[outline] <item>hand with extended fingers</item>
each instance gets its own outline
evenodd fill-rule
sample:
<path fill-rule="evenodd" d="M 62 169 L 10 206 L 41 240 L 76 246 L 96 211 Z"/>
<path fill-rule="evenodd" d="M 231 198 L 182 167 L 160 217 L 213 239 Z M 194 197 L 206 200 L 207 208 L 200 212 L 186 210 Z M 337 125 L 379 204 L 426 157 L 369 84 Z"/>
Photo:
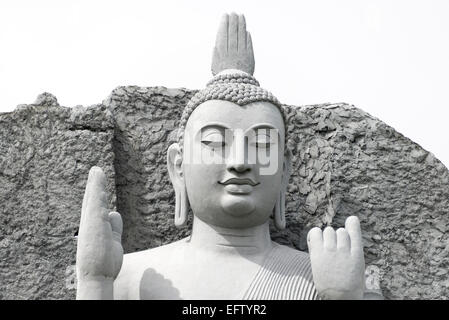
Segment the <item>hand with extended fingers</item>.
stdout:
<path fill-rule="evenodd" d="M 106 182 L 106 178 L 101 168 L 97 167 L 92 167 L 90 171 L 83 200 L 80 227 L 78 237 L 76 263 L 78 284 L 77 299 L 92 299 L 99 298 L 112 299 L 112 294 L 113 282 L 120 271 L 123 259 L 123 249 L 121 244 L 122 224 L 122 220 L 120 214 L 116 212 L 109 212 L 107 204 Z"/>
<path fill-rule="evenodd" d="M 223 15 L 217 35 L 212 60 L 212 73 L 215 75 L 220 72 L 227 69 L 236 69 L 244 71 L 252 75 L 254 72 L 255 63 L 251 37 L 250 33 L 246 29 L 246 24 L 244 16 L 232 13 L 229 15 L 227 14 Z"/>
<path fill-rule="evenodd" d="M 315 227 L 309 231 L 307 238 L 314 282 L 316 289 L 320 296 L 327 299 L 362 299 L 365 287 L 364 275 L 365 267 L 363 248 L 359 219 L 354 216 L 349 216 L 345 223 L 345 228 L 340 228 L 336 231 L 331 227 L 326 227 L 323 232 L 319 228 Z"/>

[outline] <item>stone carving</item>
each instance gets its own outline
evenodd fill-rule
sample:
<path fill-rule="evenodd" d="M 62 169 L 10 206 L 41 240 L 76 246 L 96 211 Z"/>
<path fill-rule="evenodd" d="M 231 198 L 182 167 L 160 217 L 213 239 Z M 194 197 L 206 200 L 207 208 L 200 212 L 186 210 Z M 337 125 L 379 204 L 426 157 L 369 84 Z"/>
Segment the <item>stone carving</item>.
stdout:
<path fill-rule="evenodd" d="M 167 245 L 124 255 L 121 240 L 123 227 L 120 213 L 108 211 L 105 175 L 99 167 L 93 167 L 90 171 L 83 201 L 77 252 L 77 299 L 83 299 L 302 299 L 362 299 L 364 294 L 364 256 L 359 219 L 354 216 L 347 218 L 345 227 L 336 230 L 329 226 L 323 232 L 317 226 L 310 231 L 307 239 L 310 255 L 273 242 L 270 238 L 269 219 L 272 214 L 277 230 L 285 229 L 285 200 L 290 171 L 291 152 L 286 145 L 286 115 L 283 107 L 273 95 L 260 87 L 256 79 L 250 74 L 255 69 L 251 41 L 243 16 L 225 15 L 220 27 L 214 52 L 212 67 L 215 76 L 208 84 L 207 88 L 195 94 L 184 109 L 178 134 L 178 142 L 171 145 L 167 152 L 168 172 L 175 191 L 175 225 L 185 225 L 190 207 L 194 214 L 192 236 Z M 266 286 L 275 282 L 277 286 Z"/>
<path fill-rule="evenodd" d="M 61 107 L 50 94 L 43 94 L 35 104 L 21 105 L 14 112 L 0 113 L 0 252 L 0 299 L 74 299 L 75 293 L 72 283 L 81 204 L 90 166 L 99 165 L 108 177 L 108 193 L 116 203 L 124 224 L 122 243 L 126 253 L 159 246 L 184 238 L 191 233 L 191 212 L 187 226 L 176 230 L 173 219 L 175 198 L 166 167 L 166 151 L 170 144 L 177 141 L 177 130 L 183 109 L 196 90 L 150 87 L 124 86 L 116 89 L 102 103 L 89 107 Z M 306 234 L 312 226 L 326 226 L 343 227 L 347 216 L 356 215 L 360 218 L 368 274 L 367 289 L 373 290 L 371 267 L 380 270 L 374 274 L 386 299 L 449 299 L 448 267 L 449 217 L 449 170 L 430 153 L 380 120 L 351 105 L 340 103 L 305 106 L 284 106 L 288 120 L 288 136 L 292 143 L 292 172 L 286 196 L 286 229 L 279 231 L 270 225 L 271 237 L 277 242 L 303 251 L 307 251 Z M 116 210 L 112 201 L 108 209 Z"/>
<path fill-rule="evenodd" d="M 251 34 L 246 29 L 246 22 L 243 15 L 239 15 L 231 14 L 230 16 L 224 15 L 220 24 L 213 53 L 212 64 L 211 69 L 214 76 L 223 70 L 236 69 L 243 71 L 248 74 L 253 75 L 255 67 L 254 55 L 252 45 Z"/>

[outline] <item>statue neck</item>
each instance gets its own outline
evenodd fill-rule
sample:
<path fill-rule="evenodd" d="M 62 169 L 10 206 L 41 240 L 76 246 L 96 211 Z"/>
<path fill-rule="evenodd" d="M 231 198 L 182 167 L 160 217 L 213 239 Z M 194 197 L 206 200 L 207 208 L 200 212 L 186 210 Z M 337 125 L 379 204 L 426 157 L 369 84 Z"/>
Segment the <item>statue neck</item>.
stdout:
<path fill-rule="evenodd" d="M 225 228 L 211 225 L 204 222 L 200 219 L 194 216 L 192 232 L 190 240 L 190 244 L 201 249 L 219 251 L 230 254 L 251 255 L 263 254 L 269 251 L 272 247 L 272 243 L 269 231 L 269 221 L 268 221 L 261 225 L 253 227 L 240 229 L 232 228 Z"/>

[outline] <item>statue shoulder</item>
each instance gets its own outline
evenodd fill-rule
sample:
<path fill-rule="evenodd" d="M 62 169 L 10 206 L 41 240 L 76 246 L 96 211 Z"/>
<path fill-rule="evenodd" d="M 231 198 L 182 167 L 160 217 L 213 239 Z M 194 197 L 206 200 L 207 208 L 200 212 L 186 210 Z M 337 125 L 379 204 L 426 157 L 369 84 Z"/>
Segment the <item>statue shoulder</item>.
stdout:
<path fill-rule="evenodd" d="M 285 245 L 274 243 L 273 248 L 268 260 L 270 260 L 274 263 L 280 267 L 284 268 L 288 266 L 291 274 L 300 275 L 307 278 L 311 278 L 312 275 L 311 270 L 311 266 L 310 257 L 308 253 L 303 251 L 298 250 Z"/>
<path fill-rule="evenodd" d="M 164 270 L 165 265 L 176 255 L 177 249 L 183 250 L 181 248 L 188 238 L 186 238 L 169 244 L 149 249 L 126 254 L 124 255 L 121 270 L 114 282 L 114 299 L 122 300 L 135 299 L 139 299 L 140 295 L 139 288 L 141 280 L 145 272 L 149 270 Z"/>
<path fill-rule="evenodd" d="M 273 242 L 273 246 L 274 248 L 277 252 L 277 254 L 282 255 L 293 257 L 302 261 L 309 262 L 310 265 L 310 258 L 308 253 L 303 251 L 298 250 L 291 247 Z"/>
<path fill-rule="evenodd" d="M 245 295 L 244 299 L 275 299 L 312 300 L 317 299 L 317 294 L 314 285 L 309 254 L 277 243 L 273 243 L 273 248 L 266 258 L 259 271 Z"/>

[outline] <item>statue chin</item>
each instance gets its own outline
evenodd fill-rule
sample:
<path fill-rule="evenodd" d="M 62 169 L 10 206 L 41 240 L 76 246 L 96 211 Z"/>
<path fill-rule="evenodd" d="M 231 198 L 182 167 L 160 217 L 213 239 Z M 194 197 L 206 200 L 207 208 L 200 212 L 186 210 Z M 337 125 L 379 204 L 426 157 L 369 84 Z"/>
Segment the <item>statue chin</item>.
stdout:
<path fill-rule="evenodd" d="M 250 215 L 254 211 L 256 207 L 253 200 L 247 196 L 225 195 L 221 200 L 221 206 L 226 213 L 234 217 L 244 217 Z"/>

